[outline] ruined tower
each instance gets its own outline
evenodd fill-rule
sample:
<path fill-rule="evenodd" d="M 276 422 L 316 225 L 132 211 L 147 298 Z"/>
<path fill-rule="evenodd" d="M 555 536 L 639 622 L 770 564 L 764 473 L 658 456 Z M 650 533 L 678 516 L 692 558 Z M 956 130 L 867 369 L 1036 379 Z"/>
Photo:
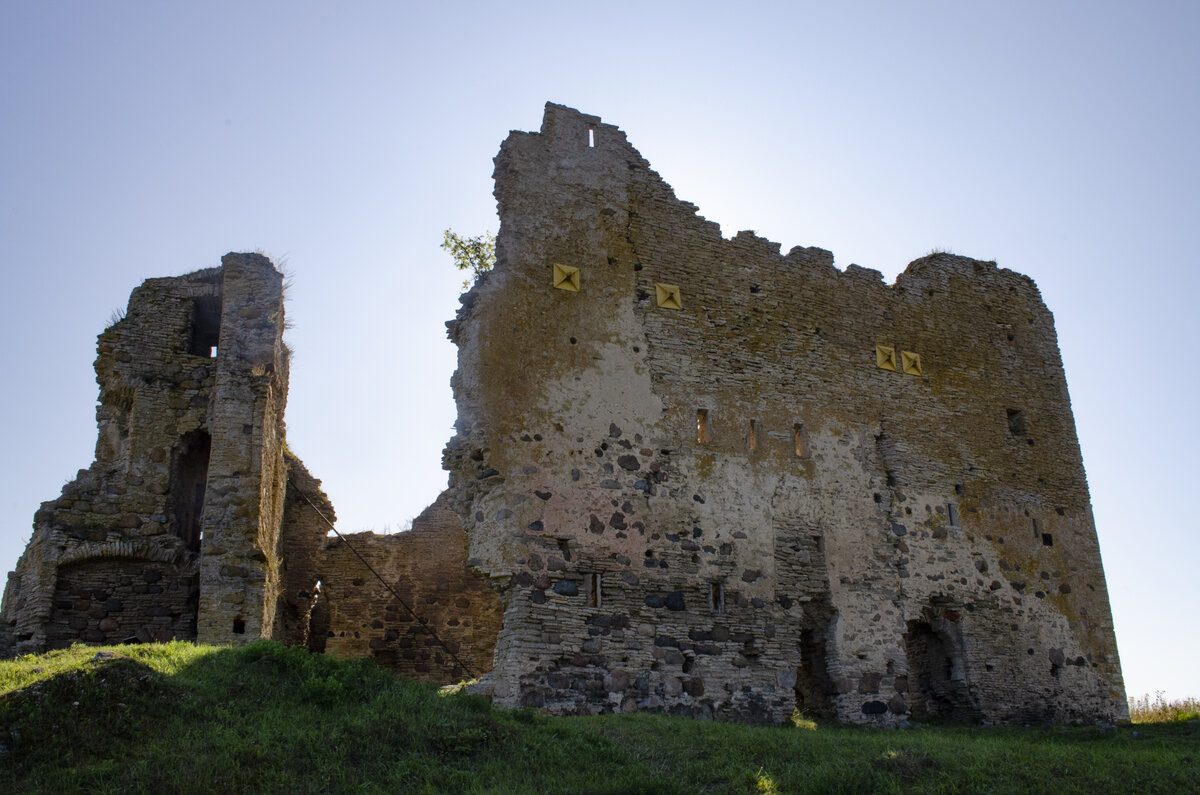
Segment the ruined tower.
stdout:
<path fill-rule="evenodd" d="M 326 537 L 336 516 L 319 483 L 287 448 L 283 418 L 287 394 L 289 353 L 284 340 L 283 278 L 264 256 L 229 253 L 218 267 L 177 277 L 150 279 L 132 293 L 126 315 L 99 335 L 96 371 L 100 388 L 95 462 L 36 513 L 32 539 L 8 580 L 0 613 L 0 656 L 62 648 L 76 642 L 97 644 L 181 640 L 220 644 L 270 638 L 344 656 L 370 656 L 401 674 L 428 681 L 454 681 L 489 669 L 500 620 L 499 598 L 484 576 L 466 566 L 466 537 L 461 518 L 440 499 L 415 520 L 412 531 L 394 535 L 360 533 L 341 538 Z"/>
<path fill-rule="evenodd" d="M 312 583 L 289 582 L 281 551 L 291 537 L 323 540 L 326 529 L 302 518 L 309 505 L 295 505 L 285 522 L 285 498 L 290 471 L 319 494 L 317 483 L 285 449 L 283 415 L 287 393 L 288 352 L 284 344 L 282 277 L 264 256 L 229 253 L 218 267 L 171 278 L 149 279 L 131 295 L 126 315 L 100 334 L 95 368 L 100 388 L 95 462 L 36 513 L 33 538 L 7 583 L 0 619 L 0 653 L 18 653 L 62 647 L 76 641 L 98 643 L 182 639 L 235 644 L 257 637 L 299 638 Z M 304 551 L 295 552 L 292 566 L 302 571 Z"/>

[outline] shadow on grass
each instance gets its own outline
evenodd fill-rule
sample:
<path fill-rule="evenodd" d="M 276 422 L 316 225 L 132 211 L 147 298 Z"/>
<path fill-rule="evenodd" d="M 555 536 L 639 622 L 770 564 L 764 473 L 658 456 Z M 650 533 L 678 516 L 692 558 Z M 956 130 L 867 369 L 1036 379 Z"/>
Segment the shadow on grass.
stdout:
<path fill-rule="evenodd" d="M 364 792 L 663 793 L 720 792 L 1079 792 L 1200 790 L 1196 777 L 1200 731 L 1184 724 L 1166 727 L 1033 729 L 924 728 L 884 730 L 837 726 L 753 727 L 644 714 L 562 718 L 494 708 L 482 697 L 462 693 L 440 696 L 437 688 L 400 679 L 367 660 L 346 661 L 267 641 L 233 649 L 176 644 L 122 647 L 105 654 L 86 646 L 0 665 L 0 719 L 0 743 L 9 743 L 0 757 L 0 792 Z"/>
<path fill-rule="evenodd" d="M 0 696 L 0 739 L 7 764 L 17 765 L 22 758 L 71 765 L 81 759 L 106 753 L 113 743 L 134 738 L 147 730 L 161 706 L 177 701 L 182 692 L 170 684 L 169 678 L 145 663 L 110 651 L 94 652 L 87 661 L 44 678 L 37 678 L 27 686 Z"/>
<path fill-rule="evenodd" d="M 47 656 L 43 668 L 28 660 L 25 671 L 0 677 L 18 684 L 0 703 L 0 786 L 5 791 L 286 792 L 374 791 L 685 792 L 679 786 L 641 769 L 608 739 L 569 732 L 564 735 L 552 719 L 529 712 L 494 709 L 486 698 L 462 693 L 442 696 L 435 687 L 400 679 L 367 660 L 342 660 L 266 641 L 242 647 L 201 649 L 177 643 L 175 656 L 156 646 L 132 646 L 102 651 L 82 646 Z M 614 766 L 631 775 L 594 776 L 595 766 Z"/>

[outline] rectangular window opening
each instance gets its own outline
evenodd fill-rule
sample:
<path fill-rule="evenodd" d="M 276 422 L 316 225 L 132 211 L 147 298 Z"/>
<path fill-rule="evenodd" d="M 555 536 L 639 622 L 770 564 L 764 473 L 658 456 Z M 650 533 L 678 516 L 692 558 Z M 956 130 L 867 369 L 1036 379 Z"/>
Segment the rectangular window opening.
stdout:
<path fill-rule="evenodd" d="M 749 426 L 748 447 L 749 452 L 753 453 L 756 449 L 757 444 L 758 424 L 757 420 L 750 420 Z"/>
<path fill-rule="evenodd" d="M 588 148 L 595 148 L 595 125 L 588 125 Z"/>
<path fill-rule="evenodd" d="M 241 616 L 234 618 L 232 629 L 233 634 L 238 634 L 240 635 L 245 633 L 245 621 Z"/>
<path fill-rule="evenodd" d="M 190 321 L 188 354 L 215 358 L 219 341 L 222 306 L 220 296 L 202 296 L 193 299 Z"/>
<path fill-rule="evenodd" d="M 804 440 L 803 427 L 803 423 L 798 422 L 793 425 L 793 436 L 795 455 L 801 458 L 805 457 L 806 451 Z"/>
<path fill-rule="evenodd" d="M 1044 546 L 1053 546 L 1053 541 L 1052 534 L 1048 533 L 1044 533 L 1040 535 Z"/>
<path fill-rule="evenodd" d="M 588 607 L 600 607 L 602 599 L 601 586 L 601 576 L 599 573 L 585 574 L 585 586 L 588 598 Z"/>
<path fill-rule="evenodd" d="M 711 440 L 711 427 L 708 409 L 697 409 L 696 415 L 697 429 L 697 442 L 701 444 L 708 444 Z"/>
<path fill-rule="evenodd" d="M 715 612 L 720 613 L 724 612 L 724 582 L 712 582 L 710 586 L 708 597 L 709 608 Z"/>
<path fill-rule="evenodd" d="M 1014 409 L 1006 409 L 1009 430 L 1011 435 L 1016 438 L 1024 437 L 1027 432 L 1026 422 L 1022 410 Z"/>

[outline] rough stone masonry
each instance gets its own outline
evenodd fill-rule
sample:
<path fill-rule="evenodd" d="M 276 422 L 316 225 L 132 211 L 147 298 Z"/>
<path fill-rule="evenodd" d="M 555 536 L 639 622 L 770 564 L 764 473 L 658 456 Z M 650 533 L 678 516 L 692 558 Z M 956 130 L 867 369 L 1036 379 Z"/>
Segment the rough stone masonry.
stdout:
<path fill-rule="evenodd" d="M 780 247 L 745 231 L 729 240 L 673 192 L 613 125 L 549 103 L 540 133 L 512 132 L 495 160 L 495 190 L 501 221 L 496 268 L 467 294 L 449 334 L 459 347 L 457 433 L 445 452 L 453 504 L 465 519 L 472 565 L 503 585 L 504 616 L 488 686 L 497 702 L 567 712 L 655 710 L 754 721 L 781 721 L 796 708 L 846 721 L 894 723 L 908 717 L 945 716 L 987 722 L 1121 719 L 1127 708 L 1088 492 L 1051 316 L 1031 279 L 989 263 L 940 253 L 912 262 L 891 287 L 869 268 L 835 269 L 827 250 Z"/>
<path fill-rule="evenodd" d="M 35 514 L 33 538 L 8 580 L 0 613 L 0 656 L 43 651 L 81 642 L 103 644 L 176 640 L 239 644 L 261 636 L 347 655 L 370 655 L 406 675 L 433 681 L 454 680 L 489 667 L 499 621 L 499 598 L 482 576 L 464 566 L 466 542 L 461 520 L 439 502 L 429 508 L 403 536 L 354 535 L 347 541 L 326 538 L 335 515 L 318 482 L 286 447 L 284 420 L 289 352 L 284 342 L 283 278 L 264 256 L 230 253 L 219 266 L 178 277 L 150 279 L 132 293 L 125 316 L 100 334 L 95 368 L 100 386 L 96 461 Z M 349 550 L 349 544 L 393 585 L 390 593 Z M 402 606 L 419 605 L 421 621 Z"/>
<path fill-rule="evenodd" d="M 468 292 L 448 332 L 459 348 L 456 433 L 443 454 L 450 487 L 406 534 L 326 539 L 332 509 L 314 480 L 282 445 L 286 365 L 278 275 L 263 258 L 230 254 L 220 269 L 147 282 L 131 299 L 128 317 L 100 336 L 97 462 L 36 515 L 34 539 L 10 579 L 0 617 L 0 652 L 32 651 L 69 643 L 181 637 L 220 643 L 272 636 L 338 654 L 368 655 L 407 674 L 439 682 L 490 669 L 478 686 L 499 703 L 570 713 L 649 710 L 757 722 L 781 722 L 796 708 L 845 721 L 892 725 L 909 718 L 947 717 L 989 723 L 1124 719 L 1127 708 L 1088 492 L 1051 316 L 1030 279 L 987 262 L 940 253 L 912 262 L 891 287 L 865 267 L 836 270 L 827 250 L 780 247 L 745 231 L 728 241 L 658 176 L 615 126 L 550 103 L 540 133 L 512 132 L 495 160 L 500 221 L 496 267 Z"/>

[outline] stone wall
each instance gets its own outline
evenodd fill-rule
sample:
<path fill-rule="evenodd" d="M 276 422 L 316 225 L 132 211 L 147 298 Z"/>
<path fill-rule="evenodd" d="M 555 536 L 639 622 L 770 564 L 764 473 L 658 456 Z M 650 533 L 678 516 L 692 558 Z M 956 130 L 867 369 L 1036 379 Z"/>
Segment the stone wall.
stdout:
<path fill-rule="evenodd" d="M 290 645 L 308 645 L 310 637 L 310 624 L 314 605 L 317 599 L 321 553 L 331 526 L 336 520 L 334 508 L 320 487 L 320 481 L 314 478 L 300 460 L 290 453 L 285 453 L 288 477 L 282 527 L 279 534 L 279 543 L 282 577 L 281 608 L 276 611 L 277 625 L 272 636 Z"/>
<path fill-rule="evenodd" d="M 324 638 L 312 638 L 310 646 L 342 657 L 371 656 L 380 664 L 419 681 L 451 683 L 490 671 L 501 618 L 500 599 L 484 576 L 466 566 L 467 541 L 460 517 L 448 507 L 443 496 L 414 520 L 412 530 L 390 535 L 359 533 L 327 540 L 319 560 L 320 599 L 315 603 L 312 625 Z M 359 555 L 388 583 L 391 591 L 364 565 Z"/>
<path fill-rule="evenodd" d="M 849 721 L 888 723 L 933 714 L 990 722 L 1123 718 L 1126 706 L 1090 502 L 1051 316 L 1031 279 L 989 263 L 940 253 L 912 262 L 892 287 L 875 271 L 853 265 L 840 272 L 821 248 L 780 248 L 746 231 L 729 240 L 671 191 L 615 126 L 551 103 L 539 134 L 512 132 L 496 159 L 496 192 L 501 220 L 497 266 L 468 293 L 449 334 L 459 347 L 457 433 L 444 454 L 453 506 L 466 520 L 472 561 L 504 588 L 504 617 L 489 686 L 497 702 L 575 712 L 648 709 L 762 721 L 782 721 L 796 706 Z"/>
<path fill-rule="evenodd" d="M 126 558 L 91 558 L 78 563 L 61 566 L 58 570 L 51 616 L 46 628 L 47 648 L 62 648 L 79 641 L 103 644 L 194 639 L 198 590 L 194 573 L 173 564 Z"/>
<path fill-rule="evenodd" d="M 282 345 L 283 319 L 282 277 L 265 258 L 247 255 L 225 258 L 219 355 L 206 421 L 214 444 L 209 462 L 200 565 L 200 607 L 197 638 L 202 642 L 240 642 L 247 638 L 269 636 L 279 588 L 278 530 L 281 522 L 285 469 L 283 465 L 283 416 L 287 390 L 287 349 Z"/>

